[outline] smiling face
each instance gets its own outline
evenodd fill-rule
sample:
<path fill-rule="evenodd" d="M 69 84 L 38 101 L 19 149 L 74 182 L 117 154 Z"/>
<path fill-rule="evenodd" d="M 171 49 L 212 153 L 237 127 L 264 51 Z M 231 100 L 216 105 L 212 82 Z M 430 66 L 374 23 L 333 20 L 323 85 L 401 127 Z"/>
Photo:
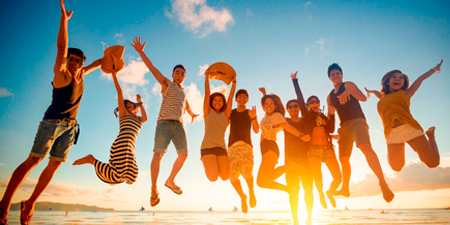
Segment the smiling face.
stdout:
<path fill-rule="evenodd" d="M 212 103 L 211 103 L 214 110 L 218 112 L 220 112 L 225 103 L 223 98 L 224 97 L 216 95 L 218 96 L 216 96 L 212 99 Z"/>
<path fill-rule="evenodd" d="M 267 98 L 264 103 L 264 104 L 263 108 L 266 113 L 270 115 L 274 113 L 277 107 L 274 100 L 271 98 Z"/>
<path fill-rule="evenodd" d="M 176 68 L 173 73 L 172 75 L 173 81 L 174 82 L 178 84 L 178 85 L 182 85 L 183 81 L 184 82 L 186 75 L 186 71 L 182 68 Z"/>
<path fill-rule="evenodd" d="M 313 111 L 317 113 L 318 111 L 319 113 L 320 107 L 320 100 L 317 98 L 314 97 L 309 99 L 308 100 L 307 104 L 309 108 Z"/>
<path fill-rule="evenodd" d="M 67 58 L 67 68 L 73 76 L 74 75 L 78 75 L 83 67 L 85 62 L 84 59 L 77 55 L 73 54 L 69 54 L 69 55 Z"/>
<path fill-rule="evenodd" d="M 295 101 L 290 101 L 287 105 L 287 110 L 291 118 L 298 118 L 300 110 L 299 107 L 298 103 Z"/>
<path fill-rule="evenodd" d="M 334 84 L 332 85 L 337 85 L 341 83 L 342 83 L 343 77 L 343 76 L 340 70 L 336 69 L 334 69 L 330 71 L 329 76 L 330 81 Z"/>
<path fill-rule="evenodd" d="M 400 90 L 404 85 L 405 81 L 404 76 L 402 73 L 398 72 L 394 74 L 393 74 L 389 80 L 388 79 L 388 84 L 387 82 L 390 91 L 393 92 Z"/>
<path fill-rule="evenodd" d="M 235 98 L 237 99 L 235 99 L 239 107 L 240 106 L 246 106 L 246 105 L 248 102 L 248 98 L 246 94 L 240 94 Z"/>
<path fill-rule="evenodd" d="M 137 115 L 139 109 L 136 107 L 135 106 L 133 103 L 129 102 L 128 101 L 125 105 L 126 108 L 129 113 L 133 115 Z"/>

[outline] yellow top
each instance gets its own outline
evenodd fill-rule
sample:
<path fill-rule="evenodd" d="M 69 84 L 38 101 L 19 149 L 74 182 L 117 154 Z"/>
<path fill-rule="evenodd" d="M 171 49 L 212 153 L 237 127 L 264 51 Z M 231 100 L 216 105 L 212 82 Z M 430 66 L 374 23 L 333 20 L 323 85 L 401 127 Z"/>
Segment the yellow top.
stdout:
<path fill-rule="evenodd" d="M 417 129 L 423 130 L 419 123 L 413 118 L 410 112 L 410 99 L 406 95 L 405 90 L 399 90 L 399 91 L 385 95 L 381 99 L 378 103 L 377 107 L 381 118 L 383 122 L 385 136 L 387 137 L 393 127 L 396 119 L 403 124 L 409 124 L 413 127 Z"/>

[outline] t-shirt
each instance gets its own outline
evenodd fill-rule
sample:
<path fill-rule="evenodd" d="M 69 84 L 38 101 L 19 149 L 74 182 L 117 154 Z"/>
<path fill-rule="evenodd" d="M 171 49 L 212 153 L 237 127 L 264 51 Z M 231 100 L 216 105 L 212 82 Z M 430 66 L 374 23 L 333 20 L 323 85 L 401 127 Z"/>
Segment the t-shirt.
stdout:
<path fill-rule="evenodd" d="M 303 141 L 298 137 L 286 131 L 284 132 L 285 140 L 285 161 L 290 161 L 303 165 L 307 162 L 307 158 L 308 144 Z M 286 118 L 287 123 L 295 128 L 302 133 L 305 133 L 305 126 L 304 121 L 301 117 L 299 121 L 295 122 L 291 119 L 290 118 Z"/>
<path fill-rule="evenodd" d="M 261 133 L 262 131 L 261 138 L 262 139 L 271 140 L 276 141 L 277 135 L 277 133 L 283 129 L 279 124 L 284 123 L 286 123 L 286 121 L 282 114 L 278 112 L 275 112 L 270 115 L 265 114 L 263 118 L 260 123 Z"/>

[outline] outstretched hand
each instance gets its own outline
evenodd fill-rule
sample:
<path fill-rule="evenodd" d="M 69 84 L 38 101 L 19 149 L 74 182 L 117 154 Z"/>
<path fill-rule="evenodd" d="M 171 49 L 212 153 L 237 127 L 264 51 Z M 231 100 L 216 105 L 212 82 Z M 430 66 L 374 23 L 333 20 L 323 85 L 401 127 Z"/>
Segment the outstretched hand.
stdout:
<path fill-rule="evenodd" d="M 440 63 L 435 66 L 437 67 L 432 68 L 436 71 L 435 72 L 439 73 L 440 72 L 440 68 L 443 62 L 443 59 L 441 59 Z"/>
<path fill-rule="evenodd" d="M 368 90 L 365 86 L 364 88 L 367 93 L 367 97 L 370 98 L 371 93 L 370 90 Z"/>
<path fill-rule="evenodd" d="M 73 11 L 69 11 L 68 13 L 65 7 L 64 1 L 62 0 L 60 0 L 61 8 L 61 15 L 65 20 L 69 20 L 71 17 L 73 13 Z"/>
<path fill-rule="evenodd" d="M 291 79 L 296 79 L 297 77 L 297 75 L 298 71 L 294 72 L 296 73 L 291 73 L 290 75 Z"/>
<path fill-rule="evenodd" d="M 195 118 L 199 116 L 199 114 L 192 114 L 191 116 L 192 120 L 191 118 L 191 124 L 194 122 Z"/>
<path fill-rule="evenodd" d="M 138 103 L 142 103 L 142 96 L 141 98 L 140 94 L 136 94 L 136 99 Z"/>
<path fill-rule="evenodd" d="M 249 109 L 249 114 L 250 118 L 256 118 L 257 115 L 256 106 L 252 106 L 250 110 Z"/>
<path fill-rule="evenodd" d="M 264 96 L 266 95 L 266 91 L 264 87 L 260 87 L 259 90 Z"/>
<path fill-rule="evenodd" d="M 138 53 L 143 52 L 146 45 L 146 43 L 145 41 L 142 45 L 141 42 L 141 38 L 140 36 L 133 38 L 133 43 L 131 44 Z"/>
<path fill-rule="evenodd" d="M 341 95 L 337 96 L 338 99 L 341 105 L 345 105 L 350 99 L 351 94 L 350 93 L 348 90 L 345 90 Z"/>

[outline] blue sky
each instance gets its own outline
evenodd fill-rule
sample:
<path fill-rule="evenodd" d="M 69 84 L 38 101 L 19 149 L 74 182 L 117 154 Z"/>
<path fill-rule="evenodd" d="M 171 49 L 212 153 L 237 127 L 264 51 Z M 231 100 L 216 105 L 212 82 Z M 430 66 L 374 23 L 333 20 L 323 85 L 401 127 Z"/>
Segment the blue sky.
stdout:
<path fill-rule="evenodd" d="M 138 93 L 142 95 L 149 117 L 137 140 L 136 155 L 141 174 L 134 185 L 123 184 L 112 187 L 99 181 L 90 165 L 72 166 L 74 160 L 91 153 L 103 162 L 108 160 L 110 146 L 118 133 L 118 123 L 113 114 L 116 104 L 116 93 L 111 78 L 98 69 L 85 78 L 85 91 L 78 115 L 81 131 L 79 143 L 72 148 L 67 162 L 61 166 L 51 184 L 40 200 L 95 205 L 123 210 L 137 210 L 142 205 L 149 208 L 150 186 L 149 167 L 152 154 L 155 125 L 161 99 L 159 92 L 160 86 L 146 68 L 130 44 L 134 36 L 140 35 L 147 44 L 145 51 L 154 64 L 165 76 L 170 77 L 173 66 L 180 63 L 187 67 L 187 76 L 184 85 L 194 111 L 202 114 L 203 84 L 202 71 L 214 62 L 223 61 L 233 66 L 237 72 L 237 88 L 246 88 L 250 93 L 250 105 L 258 106 L 259 120 L 263 115 L 258 87 L 264 86 L 270 92 L 278 94 L 284 102 L 295 97 L 289 74 L 298 70 L 300 85 L 306 96 L 317 95 L 323 102 L 332 88 L 326 74 L 327 67 L 336 61 L 342 66 L 345 80 L 351 80 L 362 88 L 379 89 L 382 76 L 389 70 L 400 69 L 413 80 L 434 66 L 443 58 L 442 73 L 434 75 L 425 81 L 411 101 L 413 115 L 423 127 L 437 126 L 436 136 L 442 158 L 440 168 L 428 169 L 417 163 L 417 155 L 407 146 L 406 158 L 409 163 L 401 173 L 394 173 L 387 164 L 385 143 L 381 121 L 376 110 L 376 100 L 372 97 L 362 104 L 370 129 L 373 145 L 396 196 L 391 204 L 384 203 L 381 196 L 358 190 L 362 187 L 370 187 L 373 176 L 359 151 L 355 149 L 352 157 L 354 198 L 338 199 L 338 208 L 378 208 L 443 207 L 445 202 L 450 202 L 450 152 L 448 106 L 449 89 L 450 29 L 448 12 L 450 2 L 446 1 L 248 1 L 214 1 L 210 0 L 158 1 L 73 1 L 66 0 L 66 9 L 75 11 L 69 22 L 69 45 L 85 50 L 88 63 L 103 56 L 102 42 L 109 46 L 118 44 L 126 47 L 124 58 L 127 65 L 118 77 L 128 98 Z M 51 101 L 52 69 L 56 54 L 56 40 L 60 15 L 59 1 L 43 3 L 34 1 L 7 1 L 0 10 L 1 47 L 0 64 L 2 71 L 0 78 L 0 190 L 1 194 L 12 172 L 29 154 L 38 124 Z M 159 180 L 162 201 L 156 210 L 205 210 L 211 206 L 220 210 L 231 210 L 235 204 L 239 207 L 239 199 L 228 181 L 207 182 L 200 159 L 200 145 L 204 131 L 203 121 L 199 119 L 192 124 L 186 123 L 190 155 L 176 182 L 184 191 L 183 196 L 176 196 L 162 185 L 169 174 L 176 155 L 172 144 L 163 160 Z M 288 198 L 285 193 L 257 188 L 258 210 L 289 209 Z M 16 202 L 28 197 L 35 182 L 48 160 L 44 160 L 29 176 L 12 201 Z M 259 146 L 255 145 L 255 176 L 261 160 Z M 212 81 L 214 90 L 228 90 L 222 82 Z M 329 186 L 330 176 L 324 168 L 325 187 Z M 283 137 L 280 133 L 278 144 L 283 147 Z M 253 135 L 253 142 L 258 143 L 260 135 Z M 279 162 L 283 165 L 283 154 Z M 427 181 L 421 174 L 427 174 Z M 411 202 L 411 195 L 417 200 Z"/>

